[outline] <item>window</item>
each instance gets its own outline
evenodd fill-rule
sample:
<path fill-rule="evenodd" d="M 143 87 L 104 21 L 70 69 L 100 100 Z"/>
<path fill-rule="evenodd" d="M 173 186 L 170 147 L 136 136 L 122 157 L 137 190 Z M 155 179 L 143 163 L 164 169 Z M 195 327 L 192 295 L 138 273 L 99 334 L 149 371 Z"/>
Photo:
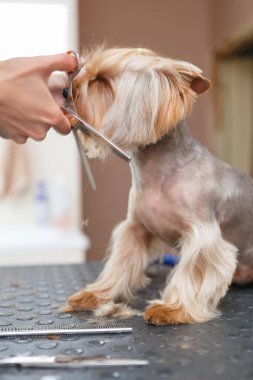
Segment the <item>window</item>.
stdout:
<path fill-rule="evenodd" d="M 16 56 L 30 55 L 53 54 L 57 52 L 65 51 L 71 48 L 76 50 L 77 42 L 77 23 L 76 10 L 77 6 L 75 0 L 27 0 L 23 1 L 17 0 L 13 0 L 4 1 L 0 0 L 0 30 L 1 40 L 0 59 L 5 59 Z"/>
<path fill-rule="evenodd" d="M 243 171 L 247 174 L 253 176 L 253 156 L 252 152 L 253 144 L 253 113 L 252 109 L 253 93 L 253 38 L 252 27 L 227 42 L 217 53 L 217 95 L 218 103 L 217 113 L 216 146 L 216 151 L 219 157 L 233 166 Z"/>

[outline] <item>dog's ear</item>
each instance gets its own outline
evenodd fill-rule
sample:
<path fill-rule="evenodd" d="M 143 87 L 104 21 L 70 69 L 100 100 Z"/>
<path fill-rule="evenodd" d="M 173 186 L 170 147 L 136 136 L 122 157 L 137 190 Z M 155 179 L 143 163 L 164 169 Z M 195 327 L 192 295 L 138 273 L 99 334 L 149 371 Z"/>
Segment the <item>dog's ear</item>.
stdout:
<path fill-rule="evenodd" d="M 178 122 L 186 117 L 190 113 L 195 100 L 196 100 L 197 96 L 209 89 L 211 85 L 211 81 L 202 76 L 202 71 L 197 67 L 187 62 L 167 59 L 163 59 L 162 62 L 162 69 L 160 73 L 160 108 L 157 117 L 156 130 L 158 139 L 166 133 L 173 127 L 177 125 Z M 166 78 L 167 86 L 164 82 L 164 78 Z"/>
<path fill-rule="evenodd" d="M 211 86 L 212 85 L 210 80 L 202 76 L 197 76 L 192 79 L 190 86 L 193 91 L 199 95 L 208 90 Z"/>
<path fill-rule="evenodd" d="M 202 72 L 199 68 L 194 65 L 187 62 L 181 61 L 171 61 L 171 67 L 172 67 L 179 73 L 183 80 L 189 83 L 190 87 L 197 95 L 201 94 L 206 91 L 211 87 L 211 81 L 203 76 Z"/>

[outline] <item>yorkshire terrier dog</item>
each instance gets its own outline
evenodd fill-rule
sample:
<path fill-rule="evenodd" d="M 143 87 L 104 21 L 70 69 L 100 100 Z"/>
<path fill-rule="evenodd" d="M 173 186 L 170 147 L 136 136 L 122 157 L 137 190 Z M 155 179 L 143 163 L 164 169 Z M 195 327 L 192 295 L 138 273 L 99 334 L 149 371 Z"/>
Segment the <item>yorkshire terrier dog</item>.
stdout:
<path fill-rule="evenodd" d="M 93 310 L 96 315 L 123 316 L 131 315 L 131 310 L 126 304 L 137 290 L 149 283 L 144 271 L 151 260 L 161 252 L 164 242 L 177 249 L 180 261 L 171 273 L 159 300 L 152 301 L 144 313 L 144 319 L 147 323 L 158 325 L 203 322 L 220 315 L 217 306 L 221 298 L 225 295 L 232 280 L 240 284 L 248 283 L 253 280 L 253 180 L 214 157 L 190 135 L 186 128 L 184 119 L 190 113 L 196 97 L 210 88 L 210 81 L 203 77 L 200 69 L 190 63 L 161 57 L 148 49 L 108 49 L 98 48 L 85 54 L 84 64 L 74 83 L 77 110 L 81 117 L 126 151 L 131 152 L 132 187 L 130 191 L 127 218 L 113 230 L 107 263 L 96 281 L 68 299 L 68 310 Z M 107 150 L 88 137 L 84 137 L 83 144 L 90 157 L 106 157 Z"/>

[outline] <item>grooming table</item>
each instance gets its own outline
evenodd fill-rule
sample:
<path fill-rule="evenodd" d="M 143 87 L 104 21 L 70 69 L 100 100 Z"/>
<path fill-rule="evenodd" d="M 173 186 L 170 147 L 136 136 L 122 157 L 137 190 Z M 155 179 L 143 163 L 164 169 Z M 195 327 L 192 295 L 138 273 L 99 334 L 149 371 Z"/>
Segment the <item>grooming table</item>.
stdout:
<path fill-rule="evenodd" d="M 132 368 L 50 369 L 42 369 L 0 368 L 0 380 L 32 379 L 55 380 L 84 379 L 88 380 L 117 378 L 126 380 L 161 379 L 180 380 L 243 379 L 253 379 L 253 287 L 240 288 L 233 286 L 219 307 L 223 312 L 222 318 L 202 324 L 159 327 L 146 325 L 141 317 L 136 317 L 120 322 L 133 327 L 133 334 L 70 336 L 55 337 L 51 339 L 44 337 L 0 338 L 0 356 L 24 355 L 109 355 L 114 358 L 134 358 L 150 360 L 150 364 L 144 367 Z M 96 322 L 100 321 L 89 313 L 61 314 L 56 309 L 65 303 L 67 296 L 82 288 L 84 284 L 92 281 L 102 268 L 99 263 L 92 263 L 82 266 L 73 265 L 25 267 L 0 267 L 0 326 L 43 324 Z M 149 273 L 153 278 L 152 284 L 146 289 L 139 292 L 135 307 L 144 308 L 146 299 L 157 298 L 165 279 L 167 268 L 157 265 L 149 267 Z"/>

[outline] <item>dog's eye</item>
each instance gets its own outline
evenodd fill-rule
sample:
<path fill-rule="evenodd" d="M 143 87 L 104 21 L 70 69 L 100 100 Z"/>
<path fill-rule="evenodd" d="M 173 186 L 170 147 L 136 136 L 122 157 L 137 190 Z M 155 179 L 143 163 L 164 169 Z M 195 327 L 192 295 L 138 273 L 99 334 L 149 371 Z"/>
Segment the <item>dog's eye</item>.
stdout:
<path fill-rule="evenodd" d="M 66 100 L 68 98 L 69 90 L 68 88 L 64 88 L 62 91 L 62 95 Z"/>

